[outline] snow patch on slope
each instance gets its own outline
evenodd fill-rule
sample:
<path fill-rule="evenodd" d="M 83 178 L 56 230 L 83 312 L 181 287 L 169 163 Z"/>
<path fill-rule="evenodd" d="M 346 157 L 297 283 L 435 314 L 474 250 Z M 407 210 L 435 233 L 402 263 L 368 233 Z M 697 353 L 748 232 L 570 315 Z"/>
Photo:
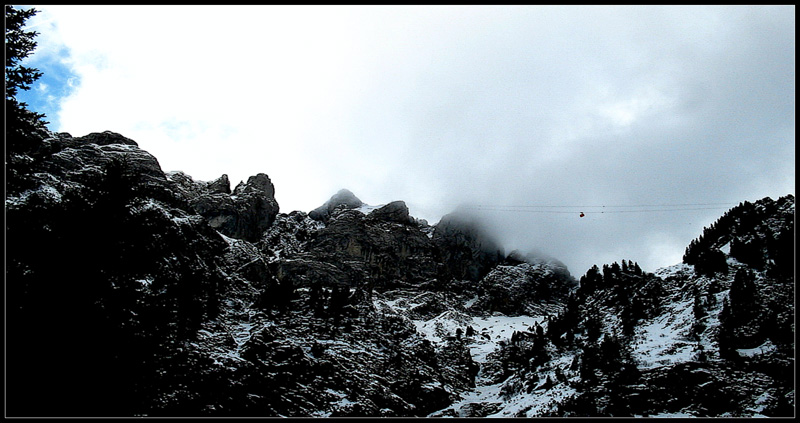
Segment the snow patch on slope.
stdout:
<path fill-rule="evenodd" d="M 689 340 L 687 336 L 693 321 L 692 308 L 693 302 L 690 300 L 671 303 L 671 310 L 660 315 L 649 322 L 637 327 L 635 331 L 633 356 L 639 363 L 640 369 L 649 369 L 689 361 L 695 357 L 696 343 Z"/>

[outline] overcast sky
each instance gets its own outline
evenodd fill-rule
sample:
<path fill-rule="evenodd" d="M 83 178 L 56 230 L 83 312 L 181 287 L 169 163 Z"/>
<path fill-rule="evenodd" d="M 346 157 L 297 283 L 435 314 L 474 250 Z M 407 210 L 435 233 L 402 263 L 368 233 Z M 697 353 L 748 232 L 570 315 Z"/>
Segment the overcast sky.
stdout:
<path fill-rule="evenodd" d="M 508 251 L 536 249 L 564 261 L 577 278 L 592 265 L 634 259 L 647 271 L 678 263 L 687 244 L 728 209 L 740 202 L 795 193 L 795 7 L 465 6 L 35 6 L 42 12 L 28 22 L 38 33 L 39 48 L 27 63 L 46 73 L 28 94 L 28 103 L 48 114 L 51 129 L 78 135 L 109 130 L 123 134 L 157 157 L 164 171 L 182 170 L 197 180 L 211 180 L 228 173 L 233 185 L 261 171 L 271 176 L 282 212 L 314 209 L 343 187 L 371 205 L 404 199 L 414 215 L 434 223 L 461 203 L 469 203 L 486 218 Z"/>

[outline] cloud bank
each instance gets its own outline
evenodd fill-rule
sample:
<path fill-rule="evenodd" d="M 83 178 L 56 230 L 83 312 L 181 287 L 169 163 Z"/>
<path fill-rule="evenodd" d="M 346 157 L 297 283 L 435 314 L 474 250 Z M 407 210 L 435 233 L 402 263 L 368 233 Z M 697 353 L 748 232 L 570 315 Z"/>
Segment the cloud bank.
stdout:
<path fill-rule="evenodd" d="M 199 180 L 211 180 L 226 172 L 235 183 L 261 171 L 271 176 L 282 211 L 311 210 L 344 187 L 370 205 L 405 199 L 412 213 L 433 223 L 460 204 L 471 204 L 506 245 L 506 249 L 538 249 L 565 262 L 578 276 L 591 266 L 629 258 L 649 270 L 679 262 L 687 243 L 737 202 L 794 193 L 795 165 L 795 6 L 617 6 L 42 6 L 33 23 L 41 33 L 32 64 L 57 59 L 76 85 L 59 97 L 55 129 L 77 135 L 106 130 L 122 133 L 155 155 L 165 170 L 182 170 Z M 609 206 L 708 204 L 667 211 L 645 211 Z M 507 206 L 550 206 L 526 211 Z"/>

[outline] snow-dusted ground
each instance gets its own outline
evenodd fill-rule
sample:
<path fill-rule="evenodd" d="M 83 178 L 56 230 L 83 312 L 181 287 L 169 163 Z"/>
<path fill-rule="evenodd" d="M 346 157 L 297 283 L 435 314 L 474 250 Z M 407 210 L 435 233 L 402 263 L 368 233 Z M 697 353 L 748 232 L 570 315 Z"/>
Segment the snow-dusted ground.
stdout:
<path fill-rule="evenodd" d="M 695 277 L 694 283 L 701 286 L 710 282 L 706 277 L 695 276 L 693 266 L 680 263 L 675 265 L 657 269 L 653 274 L 665 281 L 665 297 L 673 300 L 667 302 L 666 307 L 659 315 L 652 319 L 643 321 L 635 328 L 633 355 L 640 369 L 644 370 L 696 360 L 700 349 L 707 354 L 715 355 L 717 350 L 716 329 L 719 325 L 719 315 L 724 299 L 729 294 L 727 289 L 714 294 L 714 304 L 707 307 L 703 322 L 707 329 L 700 335 L 699 340 L 692 340 L 690 336 L 695 319 L 693 312 L 694 298 L 687 285 L 669 282 L 670 277 L 687 282 Z"/>
<path fill-rule="evenodd" d="M 635 329 L 633 355 L 636 360 L 640 369 L 650 369 L 658 367 L 692 360 L 696 355 L 697 343 L 689 340 L 688 336 L 694 320 L 692 307 L 693 303 L 692 299 L 669 304 L 671 309 L 660 315 L 650 321 L 639 326 Z"/>
<path fill-rule="evenodd" d="M 655 275 L 664 280 L 666 302 L 664 310 L 654 318 L 640 322 L 635 329 L 633 351 L 633 356 L 642 371 L 696 360 L 701 349 L 708 355 L 716 351 L 716 328 L 719 324 L 718 315 L 728 291 L 724 289 L 714 295 L 716 301 L 707 307 L 704 322 L 707 328 L 698 338 L 691 337 L 695 318 L 693 309 L 694 301 L 691 284 L 703 285 L 710 282 L 701 277 L 695 276 L 693 266 L 680 264 L 655 270 Z M 519 385 L 523 382 L 514 376 L 494 384 L 480 371 L 476 379 L 476 388 L 461 394 L 462 398 L 447 408 L 431 414 L 433 416 L 474 416 L 476 412 L 496 417 L 537 417 L 554 410 L 559 404 L 578 393 L 568 383 L 555 382 L 550 389 L 533 389 L 530 393 L 523 389 L 508 389 L 508 385 Z M 436 345 L 447 342 L 448 337 L 454 337 L 459 327 L 464 333 L 469 325 L 476 331 L 474 336 L 464 338 L 468 343 L 473 358 L 483 369 L 491 353 L 498 350 L 500 341 L 508 342 L 514 331 L 528 331 L 537 324 L 545 325 L 546 316 L 513 316 L 496 315 L 480 317 L 452 310 L 448 310 L 432 318 L 411 320 L 419 333 Z M 539 369 L 540 380 L 550 379 L 556 381 L 556 368 L 570 380 L 578 376 L 568 369 L 574 357 L 571 353 L 552 357 L 551 361 Z M 415 298 L 403 297 L 392 300 L 380 300 L 382 304 L 402 313 L 425 302 L 424 295 Z M 741 356 L 751 356 L 770 352 L 775 347 L 768 343 L 755 348 L 737 351 Z M 683 414 L 662 414 L 654 417 L 681 417 Z M 469 309 L 476 298 L 465 300 L 465 309 Z"/>
<path fill-rule="evenodd" d="M 486 417 L 536 417 L 553 410 L 558 404 L 575 395 L 577 391 L 565 384 L 557 383 L 550 389 L 536 389 L 531 392 L 525 392 L 519 389 L 507 389 L 508 385 L 517 384 L 521 382 L 513 376 L 498 383 L 491 383 L 480 371 L 476 379 L 476 388 L 462 394 L 462 398 L 446 409 L 433 413 L 433 415 L 443 415 L 470 416 L 469 412 L 477 407 L 481 407 L 488 411 Z M 498 349 L 500 341 L 508 342 L 514 331 L 527 331 L 537 324 L 545 326 L 545 316 L 512 316 L 495 315 L 488 317 L 473 317 L 470 323 L 476 331 L 476 336 L 469 339 L 469 345 L 474 360 L 483 367 L 487 362 L 488 355 Z M 573 357 L 569 355 L 563 355 L 547 364 L 546 368 L 541 369 L 540 378 L 556 380 L 555 370 L 569 368 Z M 429 322 L 416 323 L 420 331 L 432 340 L 436 339 Z M 510 395 L 504 392 L 518 392 Z"/>
<path fill-rule="evenodd" d="M 531 416 L 539 414 L 563 399 L 574 394 L 567 389 L 556 389 L 537 391 L 529 394 L 522 393 L 508 398 L 503 395 L 504 384 L 511 382 L 510 378 L 499 383 L 491 383 L 483 374 L 482 370 L 487 361 L 489 354 L 498 350 L 501 341 L 508 342 L 515 331 L 523 332 L 533 329 L 536 324 L 545 325 L 546 316 L 507 316 L 497 313 L 490 316 L 480 317 L 450 310 L 429 319 L 411 319 L 418 332 L 435 345 L 440 345 L 447 342 L 447 338 L 455 335 L 459 328 L 464 334 L 469 325 L 476 331 L 473 336 L 463 337 L 468 343 L 472 357 L 481 367 L 476 379 L 476 388 L 462 394 L 462 398 L 446 409 L 431 414 L 440 415 L 448 409 L 454 414 L 464 417 L 470 408 L 485 407 L 490 411 L 488 415 L 497 417 L 506 416 L 514 416 L 521 413 Z M 398 299 L 380 302 L 401 313 L 419 305 L 411 300 Z M 475 299 L 466 301 L 467 309 Z"/>
<path fill-rule="evenodd" d="M 766 342 L 759 346 L 754 348 L 748 349 L 738 349 L 736 350 L 739 355 L 743 357 L 753 357 L 757 355 L 768 353 L 774 351 L 777 347 L 768 339 Z"/>

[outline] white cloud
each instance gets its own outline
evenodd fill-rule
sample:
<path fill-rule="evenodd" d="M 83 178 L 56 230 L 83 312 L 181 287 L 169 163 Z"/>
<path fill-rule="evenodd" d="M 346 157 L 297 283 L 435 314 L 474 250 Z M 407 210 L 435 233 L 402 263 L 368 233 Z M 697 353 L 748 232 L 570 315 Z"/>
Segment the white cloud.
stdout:
<path fill-rule="evenodd" d="M 260 171 L 271 175 L 282 211 L 313 209 L 341 188 L 348 188 L 369 204 L 405 199 L 413 212 L 434 222 L 462 200 L 480 204 L 612 204 L 733 202 L 794 193 L 794 7 L 381 6 L 45 6 L 39 16 L 40 54 L 63 54 L 80 82 L 62 102 L 58 129 L 77 135 L 109 129 L 126 135 L 156 156 L 165 170 L 182 170 L 203 181 L 228 173 L 234 184 Z M 576 222 L 560 215 L 504 214 L 495 218 L 509 245 L 522 248 L 528 243 L 565 261 L 576 274 L 590 261 L 633 259 L 647 269 L 671 264 L 677 254 L 665 252 L 675 244 L 686 243 L 725 209 L 706 215 L 610 215 L 601 220 Z M 647 244 L 656 233 L 672 233 L 672 238 Z"/>

